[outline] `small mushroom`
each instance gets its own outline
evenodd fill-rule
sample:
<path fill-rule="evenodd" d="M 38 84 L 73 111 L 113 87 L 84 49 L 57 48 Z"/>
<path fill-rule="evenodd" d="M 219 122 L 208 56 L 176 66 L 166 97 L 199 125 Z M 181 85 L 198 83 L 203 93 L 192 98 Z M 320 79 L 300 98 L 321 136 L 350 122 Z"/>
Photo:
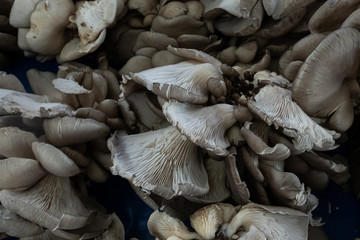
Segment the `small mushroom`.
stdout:
<path fill-rule="evenodd" d="M 66 177 L 73 176 L 80 173 L 81 171 L 74 161 L 71 159 L 64 153 L 59 149 L 55 147 L 50 144 L 39 142 L 32 142 L 32 149 L 34 153 L 35 157 L 47 171 L 57 176 Z"/>
<path fill-rule="evenodd" d="M 43 123 L 43 127 L 46 135 L 49 140 L 49 142 L 56 146 L 62 146 L 82 143 L 107 136 L 111 130 L 104 124 L 89 118 L 85 119 L 78 118 L 74 117 L 59 117 L 51 119 L 45 119 Z"/>

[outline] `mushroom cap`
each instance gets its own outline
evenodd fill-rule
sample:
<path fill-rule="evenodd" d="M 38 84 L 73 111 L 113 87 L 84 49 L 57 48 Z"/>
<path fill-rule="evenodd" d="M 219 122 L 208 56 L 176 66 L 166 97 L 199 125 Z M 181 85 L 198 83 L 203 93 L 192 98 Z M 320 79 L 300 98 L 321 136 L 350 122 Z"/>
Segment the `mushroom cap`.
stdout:
<path fill-rule="evenodd" d="M 31 149 L 31 145 L 33 141 L 38 141 L 38 138 L 34 134 L 30 132 L 24 131 L 16 127 L 4 127 L 0 129 L 0 155 L 6 157 L 18 157 L 34 159 L 34 155 Z"/>
<path fill-rule="evenodd" d="M 52 230 L 61 229 L 74 229 L 79 228 L 87 224 L 91 221 L 94 212 L 87 209 L 82 203 L 76 194 L 75 190 L 72 187 L 69 178 L 57 177 L 53 175 L 49 174 L 32 187 L 27 189 L 17 189 L 13 190 L 5 189 L 0 191 L 0 201 L 4 207 L 25 218 L 44 227 Z"/>
<path fill-rule="evenodd" d="M 192 197 L 191 196 L 185 197 L 189 200 L 195 202 L 204 203 L 202 204 L 221 202 L 225 200 L 230 197 L 230 191 L 227 185 L 227 178 L 225 170 L 225 161 L 217 161 L 209 157 L 204 163 L 204 165 L 208 175 L 209 185 L 209 192 L 204 195 Z"/>
<path fill-rule="evenodd" d="M 174 125 L 178 130 L 196 144 L 201 147 L 213 152 L 217 155 L 222 156 L 226 156 L 229 152 L 225 149 L 231 145 L 230 144 L 225 135 L 226 130 L 232 126 L 236 121 L 236 120 L 233 114 L 234 108 L 232 105 L 226 104 L 218 104 L 205 107 L 171 100 L 171 101 L 163 103 L 163 111 L 168 121 Z"/>
<path fill-rule="evenodd" d="M 292 96 L 294 100 L 305 112 L 311 116 L 320 117 L 328 117 L 329 121 L 327 124 L 330 128 L 342 132 L 346 131 L 352 124 L 354 114 L 349 91 L 345 84 L 346 79 L 351 79 L 356 77 L 360 62 L 360 32 L 353 28 L 348 27 L 339 29 L 329 34 L 308 57 L 300 69 L 293 83 Z M 329 88 L 324 90 L 325 85 Z M 328 69 L 332 69 L 329 73 Z"/>
<path fill-rule="evenodd" d="M 242 225 L 246 232 L 243 236 L 245 240 L 251 234 L 253 238 L 248 239 L 269 239 L 298 240 L 307 239 L 307 234 L 309 222 L 309 216 L 299 211 L 284 207 L 269 206 L 253 203 L 249 203 L 241 208 L 239 212 L 232 218 L 225 232 L 227 237 L 231 238 Z"/>
<path fill-rule="evenodd" d="M 168 239 L 173 236 L 173 237 L 177 237 L 181 239 L 187 240 L 196 239 L 200 239 L 200 236 L 195 232 L 190 232 L 183 222 L 178 219 L 172 217 L 166 213 L 156 210 L 149 217 L 147 226 L 150 233 L 160 239 Z"/>
<path fill-rule="evenodd" d="M 94 120 L 89 118 L 84 119 L 73 117 L 58 117 L 51 119 L 45 119 L 43 123 L 43 127 L 46 135 L 49 140 L 49 142 L 56 146 L 62 146 L 87 142 L 93 140 L 107 136 L 110 132 L 110 129 L 103 123 Z"/>
<path fill-rule="evenodd" d="M 29 118 L 31 119 L 36 117 L 45 118 L 52 117 L 56 117 L 62 115 L 67 115 L 71 116 L 73 113 L 73 109 L 68 105 L 60 103 L 50 103 L 46 96 L 41 96 L 29 93 L 24 93 L 11 90 L 0 89 L 0 115 L 9 114 L 15 114 L 20 113 L 23 118 Z"/>
<path fill-rule="evenodd" d="M 11 9 L 9 18 L 9 22 L 13 27 L 20 28 L 29 28 L 31 24 L 30 21 L 30 16 L 31 14 L 34 10 L 37 4 L 40 0 L 14 0 Z"/>
<path fill-rule="evenodd" d="M 6 234 L 10 236 L 23 238 L 24 237 L 28 237 L 40 234 L 45 231 L 42 227 L 23 218 L 19 216 L 7 209 L 2 206 L 0 206 L 0 232 Z"/>
<path fill-rule="evenodd" d="M 40 0 L 37 4 L 34 10 L 30 16 L 30 28 L 26 35 L 26 39 L 28 43 L 31 50 L 37 53 L 45 55 L 56 55 L 61 52 L 61 50 L 65 44 L 69 39 L 69 37 L 66 31 L 66 26 L 69 22 L 69 17 L 75 10 L 75 4 L 70 0 L 52 1 L 44 0 Z"/>
<path fill-rule="evenodd" d="M 223 79 L 217 68 L 213 65 L 209 63 L 202 63 L 194 61 L 185 61 L 179 63 L 160 67 L 152 68 L 138 73 L 130 74 L 134 81 L 144 86 L 149 90 L 166 99 L 175 99 L 182 102 L 199 103 L 205 103 L 208 99 L 208 90 L 207 83 L 210 77 L 214 78 Z"/>
<path fill-rule="evenodd" d="M 249 17 L 251 12 L 253 8 L 257 2 L 256 0 L 241 1 L 223 0 L 201 0 L 201 2 L 204 6 L 205 7 L 204 12 L 204 17 L 207 18 L 211 18 L 215 17 L 214 14 L 216 15 L 218 12 L 222 12 L 221 10 L 225 11 L 235 16 L 240 18 L 243 17 Z"/>
<path fill-rule="evenodd" d="M 115 175 L 119 175 L 129 180 L 136 186 L 140 186 L 144 189 L 152 192 L 164 198 L 169 199 L 175 196 L 197 196 L 206 194 L 209 190 L 208 177 L 200 156 L 198 147 L 184 136 L 173 126 L 171 126 L 154 131 L 131 135 L 123 135 L 124 133 L 116 131 L 108 141 L 108 146 L 111 152 L 111 157 L 113 162 L 113 166 L 110 171 Z"/>
<path fill-rule="evenodd" d="M 0 161 L 0 189 L 5 189 L 20 188 L 29 187 L 36 183 L 39 180 L 44 177 L 47 173 L 41 166 L 39 162 L 35 160 L 26 158 L 18 158 L 12 157 Z"/>
<path fill-rule="evenodd" d="M 82 44 L 85 45 L 96 40 L 99 36 L 102 31 L 116 20 L 116 15 L 118 11 L 119 3 L 122 1 L 114 0 L 98 0 L 94 1 L 76 1 L 76 11 L 74 16 L 70 17 L 70 21 L 76 24 L 79 34 L 80 39 Z"/>
<path fill-rule="evenodd" d="M 267 85 L 259 91 L 259 93 L 252 99 L 248 101 L 248 106 L 251 111 L 265 121 L 269 125 L 274 125 L 276 129 L 282 126 L 284 134 L 294 139 L 292 140 L 296 149 L 303 151 L 314 149 L 321 150 L 330 150 L 336 148 L 334 138 L 338 138 L 338 134 L 334 131 L 328 130 L 322 127 L 310 118 L 291 98 L 291 91 L 280 87 Z"/>
<path fill-rule="evenodd" d="M 66 177 L 73 176 L 80 173 L 81 171 L 74 161 L 71 159 L 64 153 L 59 149 L 49 144 L 41 142 L 32 142 L 32 149 L 36 158 L 47 171 L 57 176 Z"/>

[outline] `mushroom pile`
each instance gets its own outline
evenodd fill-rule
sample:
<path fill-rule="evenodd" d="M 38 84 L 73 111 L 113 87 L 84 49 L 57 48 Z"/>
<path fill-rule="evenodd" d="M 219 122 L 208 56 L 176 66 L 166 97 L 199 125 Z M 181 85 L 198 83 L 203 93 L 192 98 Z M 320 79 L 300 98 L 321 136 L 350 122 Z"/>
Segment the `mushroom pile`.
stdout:
<path fill-rule="evenodd" d="M 322 220 L 313 218 L 312 213 L 319 201 L 311 191 L 323 190 L 331 180 L 340 185 L 347 183 L 350 177 L 347 160 L 336 158 L 331 151 L 346 142 L 346 131 L 351 127 L 359 103 L 360 89 L 358 82 L 360 60 L 359 1 L 271 0 L 200 0 L 180 1 L 160 0 L 96 1 L 15 0 L 10 13 L 10 24 L 18 29 L 18 44 L 26 56 L 34 56 L 42 62 L 55 57 L 59 64 L 57 73 L 28 70 L 27 75 L 33 93 L 26 93 L 16 76 L 4 73 L 0 77 L 0 154 L 3 173 L 0 177 L 0 201 L 5 216 L 16 221 L 25 221 L 34 232 L 15 235 L 12 230 L 2 231 L 11 236 L 28 237 L 42 233 L 64 239 L 91 238 L 116 239 L 125 238 L 121 221 L 90 199 L 86 191 L 86 180 L 105 183 L 111 173 L 127 179 L 136 194 L 155 211 L 149 219 L 148 226 L 151 234 L 160 239 L 307 239 L 309 226 L 320 227 Z M 97 57 L 97 70 L 74 60 L 93 52 L 91 58 Z M 190 219 L 193 230 L 189 230 L 180 220 Z M 65 202 L 58 197 L 72 199 Z"/>

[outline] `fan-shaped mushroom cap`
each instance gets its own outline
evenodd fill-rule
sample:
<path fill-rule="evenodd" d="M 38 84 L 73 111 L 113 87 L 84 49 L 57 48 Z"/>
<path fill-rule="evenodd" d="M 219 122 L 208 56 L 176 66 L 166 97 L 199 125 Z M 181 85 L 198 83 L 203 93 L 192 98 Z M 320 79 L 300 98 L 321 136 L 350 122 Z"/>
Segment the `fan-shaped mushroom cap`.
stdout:
<path fill-rule="evenodd" d="M 209 185 L 209 192 L 205 195 L 190 197 L 192 196 L 184 196 L 189 200 L 195 202 L 204 203 L 202 204 L 221 202 L 225 200 L 230 197 L 230 191 L 227 186 L 227 179 L 225 169 L 225 165 L 224 161 L 217 161 L 211 158 L 205 160 L 204 165 L 208 175 Z"/>
<path fill-rule="evenodd" d="M 300 240 L 307 239 L 307 235 L 309 220 L 309 216 L 299 211 L 283 207 L 259 205 L 261 204 L 250 203 L 242 207 L 238 213 L 234 216 L 228 225 L 225 232 L 227 237 L 231 238 L 238 230 L 242 226 L 246 232 L 241 236 L 245 239 L 271 239 L 294 240 Z"/>
<path fill-rule="evenodd" d="M 345 83 L 349 79 L 356 78 L 360 62 L 360 36 L 360 32 L 352 28 L 342 28 L 333 32 L 326 37 L 308 57 L 300 69 L 293 83 L 293 87 L 292 91 L 294 100 L 305 112 L 311 116 L 320 117 L 325 117 L 329 118 L 327 125 L 332 129 L 342 132 L 346 131 L 352 125 L 354 113 L 349 91 Z M 324 86 L 330 86 L 332 87 L 324 91 Z M 333 55 L 338 57 L 333 59 Z M 332 71 L 327 71 L 330 67 Z M 338 66 L 335 68 L 332 66 Z"/>
<path fill-rule="evenodd" d="M 24 131 L 16 127 L 4 127 L 0 129 L 0 155 L 6 157 L 13 157 L 34 158 L 34 155 L 31 149 L 31 145 L 33 141 L 38 141 L 38 138 L 34 134 L 30 132 Z"/>
<path fill-rule="evenodd" d="M 44 227 L 52 230 L 61 229 L 76 229 L 88 224 L 91 220 L 94 212 L 85 208 L 72 187 L 69 178 L 56 177 L 56 176 L 49 174 L 34 186 L 28 189 L 23 189 L 9 190 L 5 189 L 0 191 L 0 201 L 4 207 L 25 218 Z"/>
<path fill-rule="evenodd" d="M 233 112 L 234 112 L 234 106 L 227 104 L 218 104 L 205 107 L 184 103 L 177 102 L 172 100 L 163 104 L 163 111 L 166 117 L 180 132 L 186 136 L 197 145 L 215 153 L 216 155 L 225 156 L 229 153 L 226 149 L 230 144 L 225 135 L 226 130 L 236 122 Z"/>
<path fill-rule="evenodd" d="M 68 105 L 60 103 L 50 103 L 47 97 L 28 93 L 23 93 L 15 91 L 3 89 L 0 89 L 0 115 L 9 114 L 13 114 L 20 113 L 23 118 L 29 118 L 31 119 L 35 117 L 45 118 L 52 117 L 56 117 L 62 115 L 67 115 L 71 116 L 73 113 L 73 109 Z"/>
<path fill-rule="evenodd" d="M 47 171 L 57 176 L 66 177 L 73 176 L 80 173 L 81 171 L 74 161 L 70 159 L 67 155 L 57 148 L 50 144 L 39 142 L 32 142 L 32 149 L 36 158 Z"/>
<path fill-rule="evenodd" d="M 6 189 L 17 188 L 30 187 L 47 174 L 47 172 L 43 169 L 38 161 L 32 159 L 11 157 L 0 161 L 0 189 Z"/>
<path fill-rule="evenodd" d="M 276 20 L 281 19 L 285 17 L 293 12 L 298 9 L 305 7 L 310 4 L 314 2 L 316 0 L 277 0 L 273 1 L 269 0 L 264 0 L 263 3 L 264 8 L 269 16 Z"/>
<path fill-rule="evenodd" d="M 28 237 L 40 234 L 45 231 L 38 225 L 27 220 L 19 216 L 7 209 L 2 206 L 0 206 L 0 232 L 15 237 Z"/>
<path fill-rule="evenodd" d="M 195 229 L 198 234 L 204 239 L 215 239 L 217 233 L 220 231 L 221 225 L 228 223 L 230 220 L 236 213 L 235 207 L 229 204 L 223 203 L 218 203 L 216 204 L 208 205 L 198 210 L 193 214 L 190 217 L 191 226 Z"/>
<path fill-rule="evenodd" d="M 43 127 L 46 135 L 50 142 L 56 146 L 62 146 L 66 145 L 77 144 L 86 142 L 107 136 L 110 132 L 110 129 L 104 124 L 89 118 L 85 119 L 78 118 L 72 117 L 58 117 L 51 119 L 45 119 L 43 123 Z"/>
<path fill-rule="evenodd" d="M 86 94 L 90 93 L 90 91 L 82 86 L 76 81 L 73 79 L 72 79 L 57 78 L 52 80 L 52 84 L 55 86 L 53 87 L 63 93 L 68 94 Z"/>
<path fill-rule="evenodd" d="M 173 236 L 185 240 L 200 239 L 200 236 L 195 232 L 190 232 L 183 222 L 178 219 L 171 217 L 167 213 L 156 210 L 150 215 L 147 226 L 151 234 L 162 240 L 168 239 Z"/>
<path fill-rule="evenodd" d="M 115 175 L 119 175 L 129 180 L 135 185 L 157 194 L 164 198 L 169 199 L 175 196 L 187 195 L 194 196 L 205 195 L 209 190 L 208 177 L 200 156 L 198 151 L 198 147 L 184 136 L 173 126 L 139 134 L 123 136 L 121 132 L 116 132 L 108 141 L 108 146 L 112 155 L 113 166 L 110 171 Z"/>
<path fill-rule="evenodd" d="M 69 37 L 66 31 L 66 26 L 69 22 L 69 17 L 75 10 L 75 4 L 70 0 L 52 1 L 40 0 L 33 11 L 30 16 L 30 21 L 31 23 L 29 32 L 26 35 L 26 39 L 32 51 L 45 55 L 55 55 L 60 53 L 62 48 L 69 39 Z"/>
<path fill-rule="evenodd" d="M 284 128 L 283 133 L 288 136 L 293 138 L 293 142 L 296 149 L 303 151 L 314 149 L 323 150 L 330 150 L 336 148 L 334 138 L 338 137 L 337 133 L 333 131 L 325 129 L 312 120 L 291 98 L 291 91 L 275 86 L 268 85 L 263 88 L 260 91 L 254 98 L 248 101 L 248 106 L 251 111 L 265 121 L 269 125 L 274 125 L 277 130 L 280 127 Z"/>
<path fill-rule="evenodd" d="M 209 78 L 216 78 L 220 81 L 223 80 L 222 76 L 216 67 L 209 63 L 201 63 L 194 61 L 185 61 L 177 64 L 169 65 L 150 69 L 137 73 L 131 75 L 132 79 L 136 82 L 144 86 L 149 90 L 166 99 L 175 99 L 182 102 L 199 103 L 205 103 L 208 99 L 208 89 L 207 85 Z"/>

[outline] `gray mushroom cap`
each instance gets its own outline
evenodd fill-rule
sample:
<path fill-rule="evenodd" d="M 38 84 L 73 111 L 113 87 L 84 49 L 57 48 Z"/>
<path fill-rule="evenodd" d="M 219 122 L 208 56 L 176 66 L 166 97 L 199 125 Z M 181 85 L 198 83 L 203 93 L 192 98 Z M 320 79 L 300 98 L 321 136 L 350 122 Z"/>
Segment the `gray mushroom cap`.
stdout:
<path fill-rule="evenodd" d="M 198 147 L 184 136 L 173 126 L 171 126 L 154 131 L 131 135 L 125 135 L 117 130 L 108 141 L 108 146 L 111 152 L 111 157 L 113 162 L 113 166 L 110 171 L 115 175 L 119 175 L 129 180 L 136 186 L 140 186 L 144 189 L 159 195 L 164 198 L 169 199 L 175 196 L 187 195 L 194 196 L 205 195 L 209 190 L 208 177 L 200 156 L 198 151 Z"/>

